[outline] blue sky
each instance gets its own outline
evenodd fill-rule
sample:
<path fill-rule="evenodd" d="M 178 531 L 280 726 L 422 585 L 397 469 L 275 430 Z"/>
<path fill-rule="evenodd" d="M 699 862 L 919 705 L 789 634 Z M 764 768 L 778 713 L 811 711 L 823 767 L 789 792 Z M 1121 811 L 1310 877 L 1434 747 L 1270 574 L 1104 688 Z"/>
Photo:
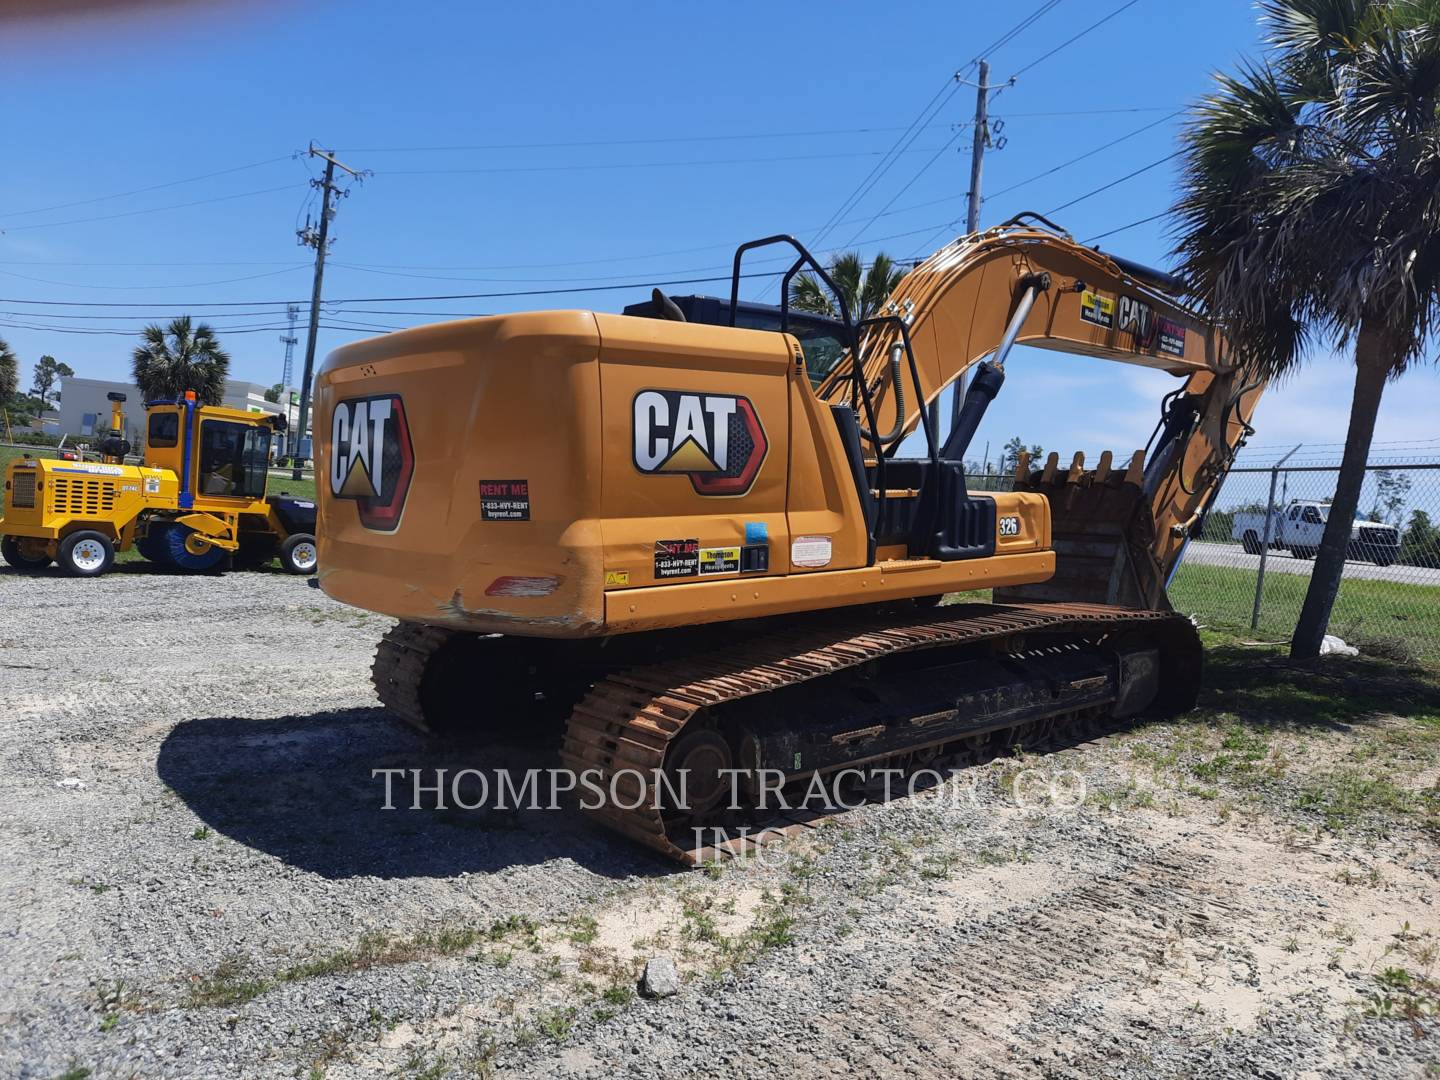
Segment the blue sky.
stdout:
<path fill-rule="evenodd" d="M 462 314 L 565 306 L 617 310 L 663 280 L 725 274 L 736 242 L 782 230 L 812 241 L 938 91 L 943 103 L 925 128 L 819 246 L 924 255 L 962 230 L 969 133 L 951 128 L 973 114 L 973 91 L 949 92 L 950 76 L 1041 4 L 944 3 L 708 6 L 533 3 L 525 5 L 323 0 L 300 5 L 230 3 L 202 19 L 166 7 L 160 15 L 9 27 L 0 44 L 0 132 L 8 151 L 0 193 L 0 331 L 28 366 L 47 351 L 89 377 L 124 376 L 131 328 L 184 311 L 209 317 L 233 354 L 233 375 L 268 384 L 280 377 L 285 300 L 309 302 L 309 253 L 293 237 L 313 205 L 313 164 L 291 156 L 313 138 L 372 175 L 341 204 L 325 289 L 330 306 L 320 352 L 371 332 Z M 1254 9 L 1242 0 L 1186 4 L 1139 0 L 1071 45 L 1064 42 L 1124 4 L 1062 0 L 990 57 L 995 83 L 1020 74 L 991 104 L 1007 143 L 986 158 L 984 225 L 1025 209 L 1048 211 L 1174 151 L 1179 110 L 1207 89 L 1210 73 L 1259 50 Z M 1144 443 L 1170 379 L 1150 371 L 1025 350 L 974 449 L 1020 434 L 1051 449 L 1126 452 Z M 1336 443 L 1343 438 L 1350 375 L 1343 361 L 1319 355 L 1303 376 L 1264 401 L 1255 446 Z M 1174 164 L 1166 162 L 1060 212 L 1059 221 L 1083 239 L 1162 211 L 1171 199 Z M 1399 445 L 1440 437 L 1432 410 L 1440 378 L 1430 366 L 1390 391 L 1377 438 Z M 1101 244 L 1145 262 L 1166 263 L 1164 222 L 1151 222 L 1107 238 Z M 360 299 L 623 284 L 636 288 L 526 297 L 384 303 Z M 1113 148 L 1027 183 L 1035 175 L 1148 125 Z M 715 283 L 672 287 L 672 291 L 722 292 Z"/>

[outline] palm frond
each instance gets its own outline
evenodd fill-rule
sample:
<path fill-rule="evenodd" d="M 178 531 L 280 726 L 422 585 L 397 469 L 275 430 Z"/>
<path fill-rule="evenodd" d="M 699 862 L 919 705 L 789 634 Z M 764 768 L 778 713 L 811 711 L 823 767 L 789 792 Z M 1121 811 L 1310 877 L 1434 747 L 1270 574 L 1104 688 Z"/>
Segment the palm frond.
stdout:
<path fill-rule="evenodd" d="M 791 284 L 789 301 L 791 308 L 831 316 L 836 314 L 834 304 L 828 292 L 816 276 L 808 272 L 797 275 Z"/>

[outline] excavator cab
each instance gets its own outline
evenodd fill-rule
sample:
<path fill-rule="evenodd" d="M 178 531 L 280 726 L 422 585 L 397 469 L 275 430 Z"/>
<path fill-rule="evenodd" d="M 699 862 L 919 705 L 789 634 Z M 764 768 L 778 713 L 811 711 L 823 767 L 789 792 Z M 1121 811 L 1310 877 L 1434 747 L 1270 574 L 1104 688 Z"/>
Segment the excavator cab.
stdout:
<path fill-rule="evenodd" d="M 845 299 L 818 260 L 794 237 L 780 234 L 741 245 L 735 256 L 729 303 L 710 297 L 667 297 L 656 288 L 650 302 L 625 307 L 626 314 L 792 334 L 800 345 L 813 389 L 845 382 L 850 388 L 849 401 L 832 407 L 831 414 L 838 430 L 866 524 L 868 555 L 953 561 L 994 555 L 1001 525 L 994 497 L 969 495 L 962 456 L 1003 381 L 1003 368 L 985 364 L 944 447 L 927 411 L 919 415 L 925 443 L 923 456 L 901 457 L 897 454 L 908 433 L 903 424 L 906 392 L 924 395 L 905 317 L 888 313 L 853 323 Z M 781 279 L 782 304 L 770 305 L 739 300 L 742 262 L 747 251 L 778 245 L 793 247 L 797 257 Z M 872 396 L 877 388 L 856 375 L 868 336 L 883 330 L 893 333 L 887 377 L 898 402 L 889 432 L 876 432 Z M 807 269 L 827 286 L 841 315 L 838 319 L 790 309 L 789 285 L 796 274 Z M 1012 536 L 1019 533 L 1019 518 L 1011 515 L 1004 527 Z"/>
<path fill-rule="evenodd" d="M 730 303 L 715 297 L 696 295 L 668 296 L 656 288 L 650 301 L 628 305 L 623 310 L 624 315 L 788 333 L 795 337 L 804 353 L 807 372 L 814 387 L 818 387 L 846 355 L 851 331 L 842 320 L 811 312 L 790 311 L 779 306 L 748 301 L 736 301 L 733 310 Z M 732 310 L 738 312 L 733 322 L 730 316 Z"/>

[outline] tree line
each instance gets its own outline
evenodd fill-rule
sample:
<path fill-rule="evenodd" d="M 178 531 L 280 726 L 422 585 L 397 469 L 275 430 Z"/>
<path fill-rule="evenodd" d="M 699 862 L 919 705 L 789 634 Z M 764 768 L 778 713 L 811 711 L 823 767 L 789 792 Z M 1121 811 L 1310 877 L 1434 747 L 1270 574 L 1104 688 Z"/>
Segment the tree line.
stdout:
<path fill-rule="evenodd" d="M 193 324 L 188 315 L 173 320 L 166 326 L 151 323 L 140 332 L 141 343 L 134 348 L 131 359 L 132 382 L 139 388 L 142 400 L 175 399 L 193 390 L 201 404 L 217 405 L 223 402 L 231 358 L 208 323 Z M 11 427 L 27 427 L 47 412 L 53 412 L 60 399 L 60 379 L 75 376 L 74 369 L 50 355 L 42 355 L 34 365 L 30 391 L 21 391 L 21 368 L 18 356 L 7 342 L 0 338 L 0 408 L 4 409 Z M 265 393 L 267 400 L 278 401 L 280 388 L 276 387 Z"/>
<path fill-rule="evenodd" d="M 27 392 L 21 392 L 21 371 L 18 357 L 7 342 L 0 338 L 0 406 L 5 409 L 11 425 L 28 426 L 37 417 L 48 411 L 52 411 L 59 398 L 59 379 L 75 375 L 71 367 L 49 355 L 42 355 L 34 366 L 31 389 Z"/>

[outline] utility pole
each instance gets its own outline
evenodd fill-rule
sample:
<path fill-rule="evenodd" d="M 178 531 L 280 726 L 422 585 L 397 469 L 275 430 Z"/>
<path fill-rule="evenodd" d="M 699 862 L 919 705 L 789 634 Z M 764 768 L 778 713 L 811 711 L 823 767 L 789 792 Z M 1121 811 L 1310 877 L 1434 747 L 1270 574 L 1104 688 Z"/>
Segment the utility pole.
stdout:
<path fill-rule="evenodd" d="M 989 80 L 990 70 L 988 62 L 982 59 L 978 63 L 978 75 L 976 103 L 972 134 L 972 154 L 969 190 L 967 194 L 967 236 L 980 230 L 980 211 L 983 200 L 982 195 L 983 160 L 985 150 L 991 147 L 991 129 L 988 116 L 988 102 L 991 91 Z M 952 427 L 958 420 L 965 393 L 966 379 L 963 375 L 955 381 L 952 397 L 951 418 Z M 996 145 L 996 150 L 1004 146 L 1003 136 Z M 938 407 L 932 414 L 938 425 Z M 1013 78 L 1001 88 L 1014 82 Z M 1004 125 L 1002 120 L 997 127 Z"/>
<path fill-rule="evenodd" d="M 989 76 L 990 69 L 987 61 L 982 58 L 979 62 L 975 118 L 973 130 L 970 187 L 968 194 L 967 235 L 979 231 L 983 164 L 983 155 L 989 141 L 988 116 Z"/>
<path fill-rule="evenodd" d="M 288 304 L 287 309 L 289 328 L 288 334 L 281 335 L 279 339 L 285 346 L 280 393 L 285 397 L 281 403 L 285 419 L 289 420 L 289 394 L 293 379 L 293 358 L 294 346 L 299 342 L 295 334 L 295 328 L 301 308 L 295 304 Z M 284 445 L 287 455 L 293 450 L 299 434 L 287 432 Z"/>
<path fill-rule="evenodd" d="M 364 174 L 338 161 L 332 154 L 317 147 L 311 142 L 308 154 L 326 161 L 323 180 L 312 180 L 312 185 L 322 189 L 322 205 L 318 229 L 308 226 L 297 234 L 302 245 L 316 247 L 316 259 L 297 430 L 295 437 L 297 453 L 292 457 L 294 481 L 302 479 L 301 467 L 306 427 L 309 420 L 310 400 L 322 289 L 324 263 L 329 242 L 329 224 L 333 213 L 332 198 L 345 196 L 349 191 L 337 188 L 334 182 L 335 169 L 339 168 L 357 180 L 364 180 Z"/>

